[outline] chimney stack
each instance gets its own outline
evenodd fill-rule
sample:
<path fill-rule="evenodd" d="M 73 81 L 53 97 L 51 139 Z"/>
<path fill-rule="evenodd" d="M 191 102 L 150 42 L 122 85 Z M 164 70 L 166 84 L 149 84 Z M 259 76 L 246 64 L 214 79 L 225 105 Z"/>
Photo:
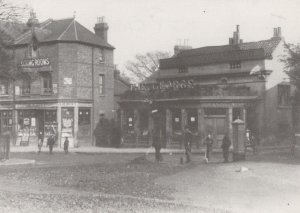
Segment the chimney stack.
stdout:
<path fill-rule="evenodd" d="M 27 22 L 27 25 L 29 28 L 34 27 L 38 27 L 40 26 L 39 21 L 36 17 L 36 13 L 32 10 L 30 12 L 30 16 Z"/>
<path fill-rule="evenodd" d="M 236 45 L 242 43 L 242 39 L 240 39 L 239 26 L 239 25 L 236 26 L 236 30 L 237 31 L 233 32 L 233 37 L 231 38 L 229 38 L 229 45 Z"/>
<path fill-rule="evenodd" d="M 281 31 L 281 27 L 278 27 L 273 29 L 274 31 L 273 37 L 282 37 Z"/>
<path fill-rule="evenodd" d="M 95 34 L 101 38 L 105 41 L 107 42 L 107 32 L 109 28 L 107 23 L 105 23 L 104 17 L 98 17 L 97 20 L 97 22 L 94 27 Z"/>
<path fill-rule="evenodd" d="M 175 45 L 174 48 L 174 56 L 178 55 L 179 53 L 185 50 L 188 50 L 193 48 L 191 46 L 181 45 Z"/>

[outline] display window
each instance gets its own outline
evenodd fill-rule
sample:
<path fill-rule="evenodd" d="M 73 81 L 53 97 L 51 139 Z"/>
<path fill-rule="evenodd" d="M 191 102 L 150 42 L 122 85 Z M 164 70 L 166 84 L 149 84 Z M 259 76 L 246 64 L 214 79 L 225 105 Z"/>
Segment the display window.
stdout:
<path fill-rule="evenodd" d="M 91 109 L 89 108 L 79 108 L 78 117 L 78 137 L 86 137 L 91 136 Z"/>
<path fill-rule="evenodd" d="M 57 132 L 57 115 L 56 110 L 46 110 L 45 113 L 44 130 L 44 135 L 45 137 L 49 137 L 50 135 L 58 133 Z"/>
<path fill-rule="evenodd" d="M 173 131 L 180 131 L 181 129 L 181 110 L 179 109 L 173 109 L 171 110 L 172 112 L 173 121 L 172 123 Z"/>
<path fill-rule="evenodd" d="M 3 131 L 8 129 L 9 131 L 12 130 L 12 111 L 0 111 L 0 117 L 1 121 L 0 126 L 0 133 L 4 132 Z"/>

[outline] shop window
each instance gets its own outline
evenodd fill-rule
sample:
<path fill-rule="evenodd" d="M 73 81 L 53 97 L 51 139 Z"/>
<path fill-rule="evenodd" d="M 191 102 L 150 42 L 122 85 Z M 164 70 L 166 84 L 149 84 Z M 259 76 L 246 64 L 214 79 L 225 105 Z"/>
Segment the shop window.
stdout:
<path fill-rule="evenodd" d="M 148 133 L 148 124 L 149 122 L 148 115 L 147 111 L 144 110 L 140 112 L 140 129 L 143 135 L 147 135 Z"/>
<path fill-rule="evenodd" d="M 56 110 L 46 110 L 45 113 L 44 131 L 44 133 L 45 137 L 49 137 L 51 135 L 55 134 L 57 130 L 57 115 Z"/>
<path fill-rule="evenodd" d="M 230 65 L 230 69 L 236 69 L 241 68 L 241 62 L 231 62 Z"/>
<path fill-rule="evenodd" d="M 9 82 L 8 79 L 1 79 L 0 82 L 0 96 L 3 95 L 1 96 L 5 95 L 8 95 L 8 86 Z"/>
<path fill-rule="evenodd" d="M 180 131 L 182 129 L 181 126 L 181 110 L 179 109 L 173 109 L 172 112 L 173 121 L 172 123 L 173 131 Z"/>
<path fill-rule="evenodd" d="M 281 106 L 288 106 L 290 103 L 290 85 L 278 85 L 278 105 Z"/>
<path fill-rule="evenodd" d="M 79 137 L 90 136 L 91 134 L 91 110 L 88 108 L 79 108 L 78 117 L 78 135 Z"/>
<path fill-rule="evenodd" d="M 44 73 L 41 75 L 42 79 L 42 89 L 43 94 L 52 94 L 53 89 L 52 86 L 52 77 L 50 73 Z"/>
<path fill-rule="evenodd" d="M 1 127 L 0 132 L 3 132 L 5 130 L 11 130 L 12 128 L 12 112 L 10 111 L 0 111 L 0 115 L 1 123 L 3 125 L 0 125 Z"/>
<path fill-rule="evenodd" d="M 105 75 L 104 74 L 100 74 L 99 77 L 99 94 L 101 95 L 105 94 Z"/>

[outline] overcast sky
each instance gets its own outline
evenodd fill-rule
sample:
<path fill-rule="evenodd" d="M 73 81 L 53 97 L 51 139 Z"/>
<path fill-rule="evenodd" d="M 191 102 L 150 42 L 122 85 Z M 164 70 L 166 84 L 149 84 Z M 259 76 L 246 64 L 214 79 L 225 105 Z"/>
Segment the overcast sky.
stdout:
<path fill-rule="evenodd" d="M 97 17 L 104 16 L 109 26 L 108 39 L 109 43 L 116 47 L 115 54 L 115 62 L 122 71 L 126 61 L 132 59 L 135 54 L 158 50 L 173 52 L 173 48 L 175 44 L 182 43 L 184 39 L 188 39 L 188 44 L 195 48 L 203 46 L 220 45 L 228 44 L 228 38 L 231 37 L 236 25 L 240 24 L 240 35 L 244 42 L 268 39 L 272 36 L 274 27 L 282 27 L 282 33 L 287 42 L 296 43 L 300 42 L 300 0 L 42 0 L 10 0 L 26 3 L 33 8 L 36 13 L 39 20 L 43 21 L 49 18 L 60 19 L 73 16 L 74 11 L 76 11 L 76 20 L 92 31 Z"/>

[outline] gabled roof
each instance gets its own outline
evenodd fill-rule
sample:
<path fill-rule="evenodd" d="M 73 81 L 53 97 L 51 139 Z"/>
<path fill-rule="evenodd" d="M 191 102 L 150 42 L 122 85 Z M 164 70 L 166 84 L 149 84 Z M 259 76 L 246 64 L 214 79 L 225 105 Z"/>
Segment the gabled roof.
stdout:
<path fill-rule="evenodd" d="M 271 58 L 273 52 L 278 45 L 283 39 L 279 37 L 273 37 L 272 39 L 255 42 L 242 43 L 235 45 L 211 46 L 187 50 L 184 50 L 176 55 L 175 57 L 160 60 L 160 69 L 169 68 L 173 68 L 183 66 L 201 65 L 218 63 L 222 63 L 234 61 L 253 60 Z"/>
<path fill-rule="evenodd" d="M 73 18 L 69 18 L 67 19 L 57 20 L 49 19 L 41 24 L 39 27 L 34 27 L 34 33 L 39 42 L 39 43 L 56 41 L 75 42 L 93 45 L 102 47 L 110 49 L 114 49 L 114 47 L 90 31 L 79 23 Z M 21 34 L 18 38 L 15 39 L 14 45 L 22 45 L 31 43 L 31 38 L 32 34 L 31 29 L 28 29 L 25 33 Z"/>

